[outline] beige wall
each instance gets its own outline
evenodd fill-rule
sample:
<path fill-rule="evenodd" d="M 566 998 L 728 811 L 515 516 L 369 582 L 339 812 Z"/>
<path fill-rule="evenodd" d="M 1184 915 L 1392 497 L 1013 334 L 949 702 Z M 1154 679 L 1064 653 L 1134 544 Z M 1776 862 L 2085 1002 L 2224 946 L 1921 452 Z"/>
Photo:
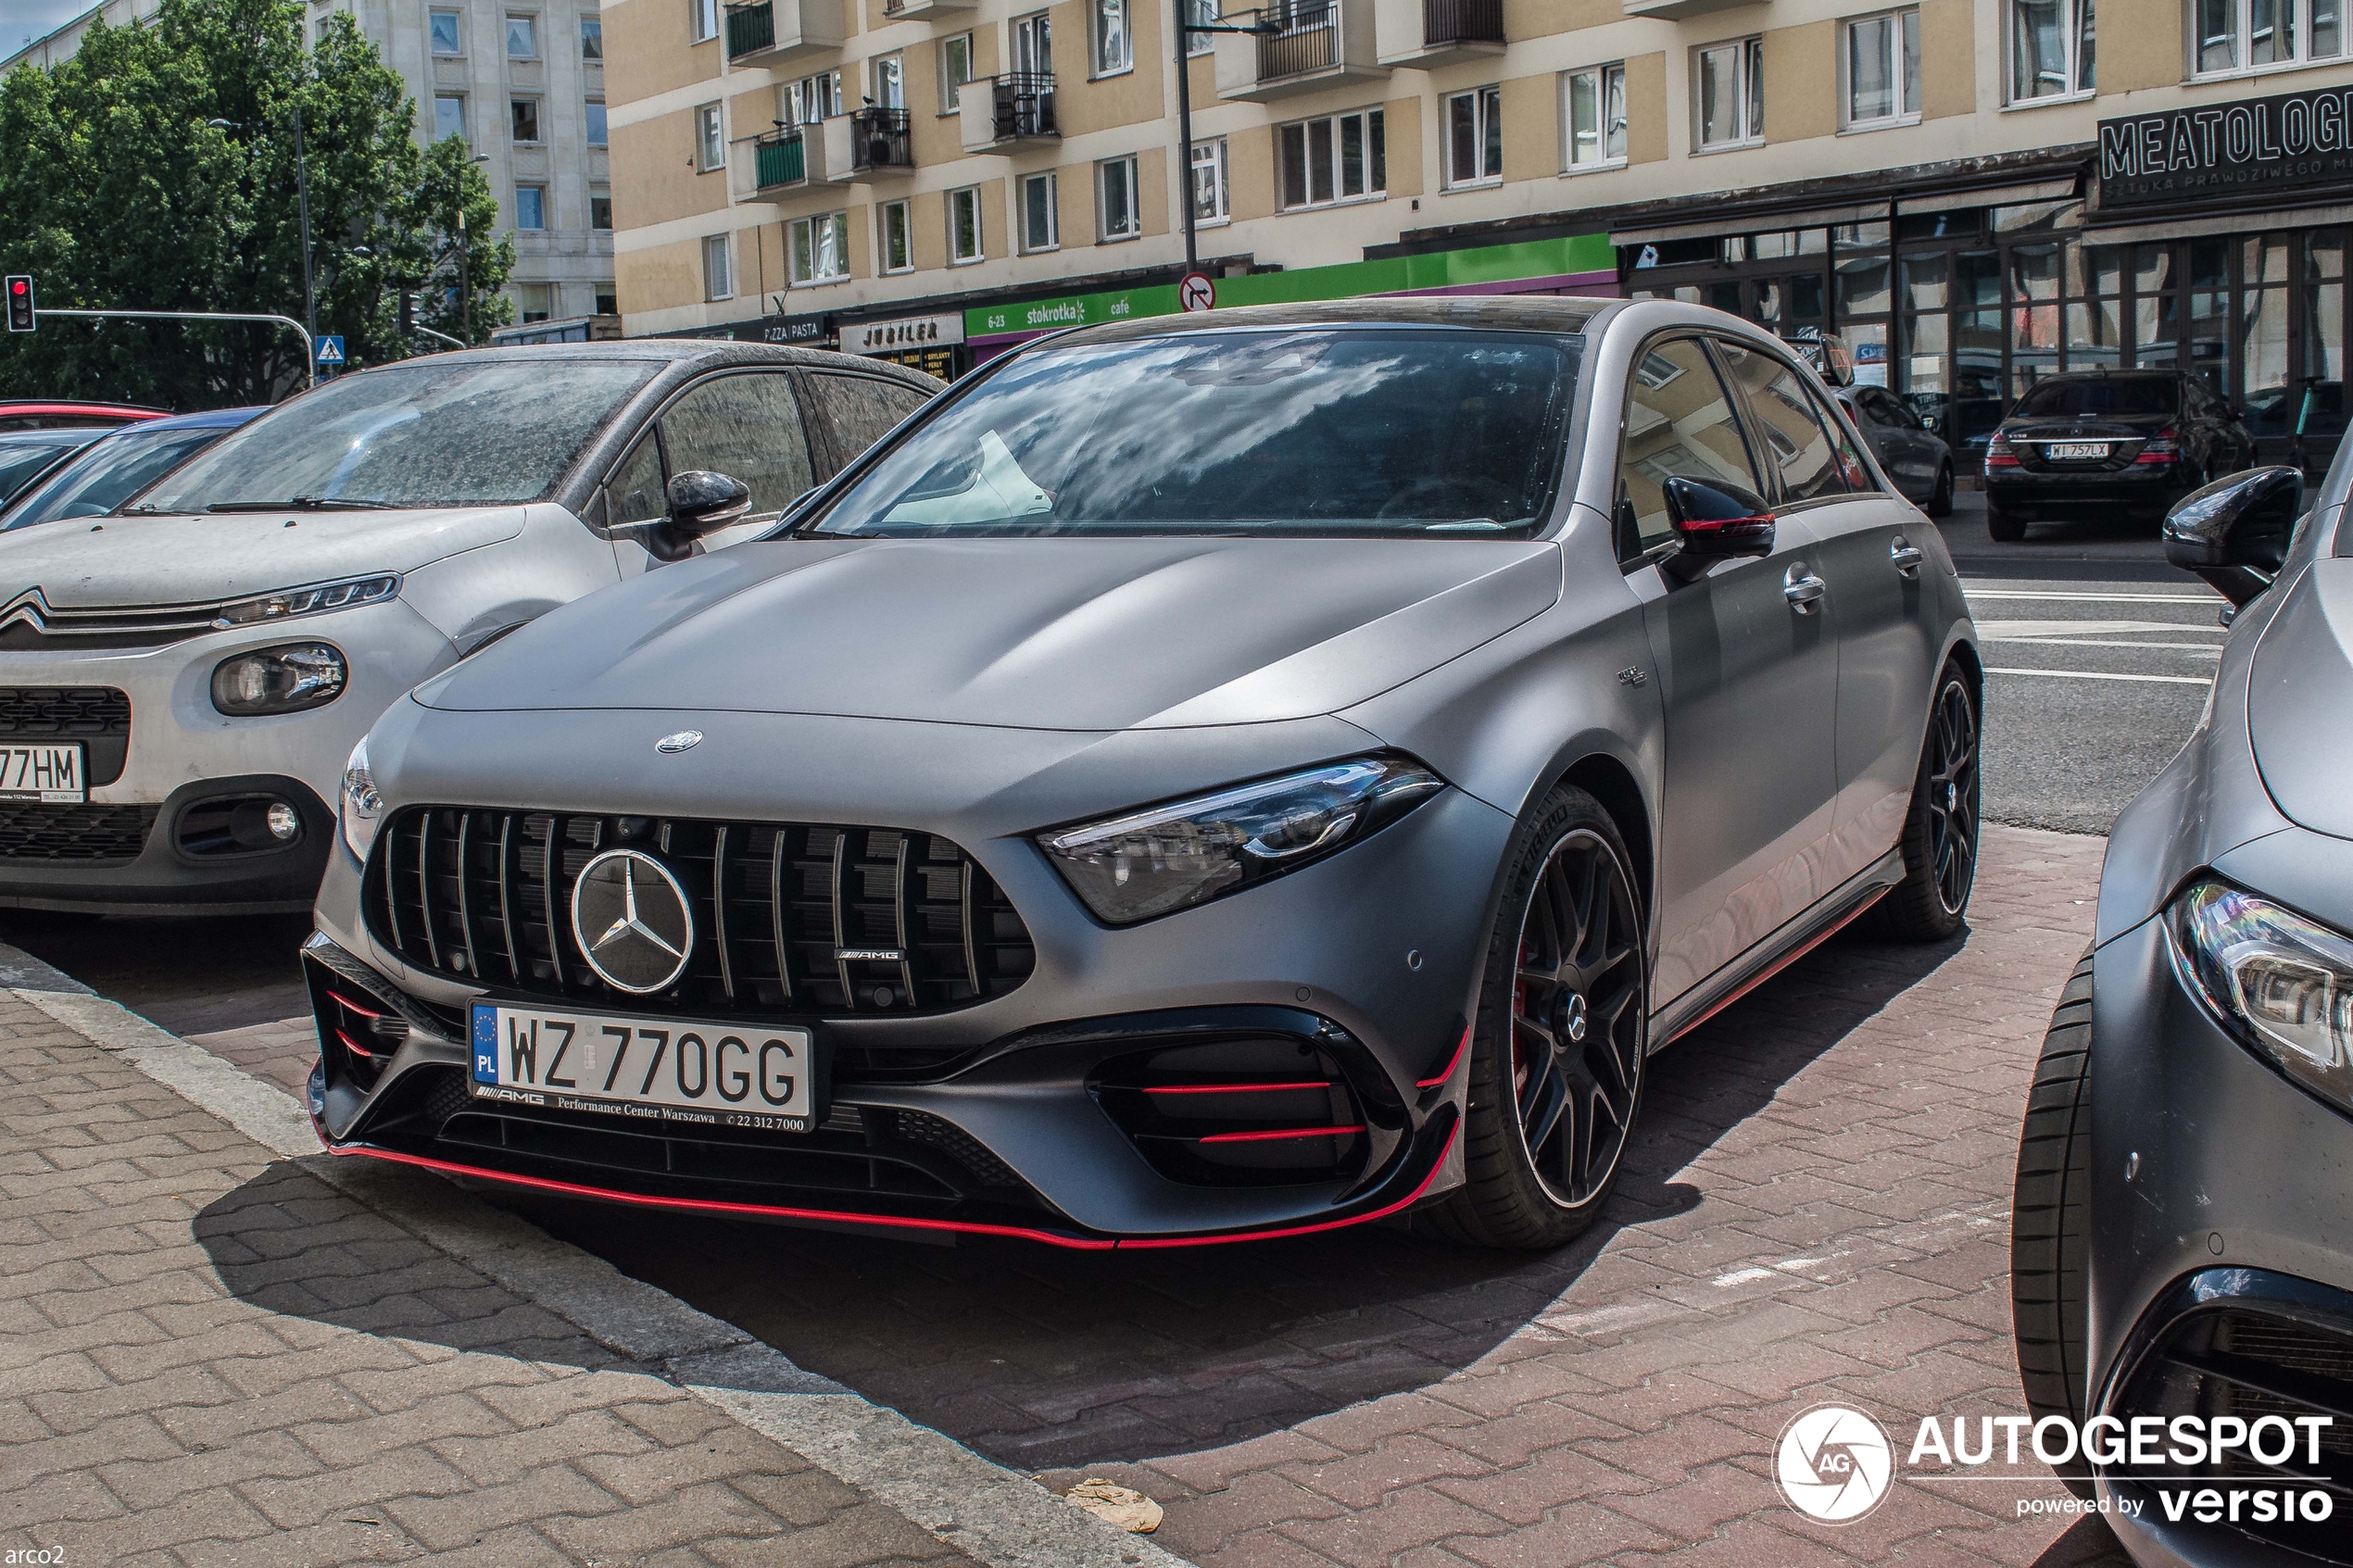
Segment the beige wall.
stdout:
<path fill-rule="evenodd" d="M 1799 26 L 1767 30 L 1763 34 L 1767 141 L 1773 144 L 1832 135 L 1839 130 L 1839 30 L 1835 21 L 1827 19 Z M 1765 176 L 1728 176 L 1741 183 L 1762 182 Z"/>
<path fill-rule="evenodd" d="M 1260 126 L 1227 134 L 1229 208 L 1236 222 L 1267 218 L 1276 211 L 1273 132 L 1271 127 Z M 1396 179 L 1398 151 L 1392 128 L 1389 152 L 1391 184 Z"/>
<path fill-rule="evenodd" d="M 2107 94 L 2176 84 L 2183 80 L 2187 55 L 2183 17 L 2168 6 L 2144 2 L 2128 12 L 2120 5 L 2113 13 L 2095 13 L 2103 25 L 2097 43 L 2097 66 L 2100 90 Z M 2130 25 L 2117 25 L 2132 15 Z"/>
<path fill-rule="evenodd" d="M 613 6 L 601 10 L 607 89 L 610 103 L 633 102 L 720 75 L 723 44 L 718 39 L 696 46 L 688 44 L 690 12 L 684 0 L 637 0 L 632 4 Z"/>
<path fill-rule="evenodd" d="M 1421 102 L 1418 98 L 1391 99 L 1384 105 L 1384 143 L 1387 169 L 1387 190 L 1392 198 L 1409 198 L 1424 194 L 1426 186 L 1422 159 Z"/>
<path fill-rule="evenodd" d="M 1630 165 L 1666 160 L 1668 155 L 1667 54 L 1657 53 L 1629 57 L 1626 62 L 1627 127 L 1628 158 Z"/>
<path fill-rule="evenodd" d="M 1932 119 L 1973 113 L 1976 107 L 1975 52 L 1975 19 L 1970 0 L 1921 0 L 1920 42 L 1922 66 L 1921 117 Z"/>
<path fill-rule="evenodd" d="M 614 203 L 616 230 L 642 227 L 724 209 L 727 204 L 727 174 L 724 169 L 708 173 L 696 170 L 692 108 L 686 108 L 654 119 L 613 126 L 610 133 L 611 162 L 610 188 Z"/>
<path fill-rule="evenodd" d="M 1563 166 L 1557 102 L 1559 77 L 1549 73 L 1506 80 L 1500 83 L 1502 110 L 1504 176 L 1506 182 L 1558 173 Z M 1399 138 L 1393 124 L 1386 134 L 1391 147 Z"/>

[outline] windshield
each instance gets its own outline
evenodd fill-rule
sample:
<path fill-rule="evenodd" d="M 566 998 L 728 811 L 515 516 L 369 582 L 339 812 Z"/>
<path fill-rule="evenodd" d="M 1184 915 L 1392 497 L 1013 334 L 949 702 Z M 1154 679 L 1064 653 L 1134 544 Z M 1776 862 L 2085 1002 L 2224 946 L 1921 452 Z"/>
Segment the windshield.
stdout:
<path fill-rule="evenodd" d="M 2176 412 L 2178 387 L 2172 377 L 2120 377 L 2071 381 L 2045 381 L 2033 387 L 2014 406 L 2013 414 L 2029 417 L 2067 417 L 2081 414 L 2104 415 L 2167 415 Z"/>
<path fill-rule="evenodd" d="M 16 500 L 0 516 L 0 532 L 62 519 L 110 516 L 127 500 L 186 458 L 226 434 L 229 426 L 198 427 L 134 425 L 125 428 L 93 445 Z"/>
<path fill-rule="evenodd" d="M 0 439 L 0 502 L 5 502 L 56 462 L 82 445 L 107 433 L 103 430 L 80 429 L 69 431 L 27 433 L 13 439 Z"/>
<path fill-rule="evenodd" d="M 813 521 L 818 533 L 932 536 L 1170 533 L 1478 535 L 1529 530 L 1541 519 L 1556 479 L 1581 340 L 1512 333 L 1414 329 L 1218 332 L 1039 351 L 1016 360 L 918 428 Z"/>
<path fill-rule="evenodd" d="M 546 495 L 616 408 L 654 375 L 656 363 L 610 360 L 497 361 L 438 365 L 430 358 L 333 381 L 232 433 L 141 497 L 137 510 L 189 512 L 302 500 L 402 508 L 523 503 Z"/>

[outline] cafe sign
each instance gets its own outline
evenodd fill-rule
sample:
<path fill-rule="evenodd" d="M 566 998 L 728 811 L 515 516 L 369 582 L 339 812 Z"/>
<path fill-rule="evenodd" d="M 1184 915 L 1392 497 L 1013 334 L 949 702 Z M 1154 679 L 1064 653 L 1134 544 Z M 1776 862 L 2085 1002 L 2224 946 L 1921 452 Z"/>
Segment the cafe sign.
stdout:
<path fill-rule="evenodd" d="M 2339 86 L 2222 105 L 2187 107 L 2098 122 L 2100 205 L 2103 208 L 2195 200 L 2246 192 L 2353 182 L 2353 87 Z"/>

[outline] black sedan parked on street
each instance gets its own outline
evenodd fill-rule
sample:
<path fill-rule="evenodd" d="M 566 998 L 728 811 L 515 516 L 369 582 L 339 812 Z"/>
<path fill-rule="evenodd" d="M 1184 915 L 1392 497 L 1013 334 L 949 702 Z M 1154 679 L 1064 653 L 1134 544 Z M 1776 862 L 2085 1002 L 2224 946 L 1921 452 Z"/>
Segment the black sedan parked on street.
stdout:
<path fill-rule="evenodd" d="M 2191 373 L 2164 370 L 2074 372 L 2045 378 L 2022 395 L 1990 438 L 1984 458 L 1988 530 L 1997 542 L 2022 540 L 2030 522 L 2126 514 L 2154 521 L 2173 503 L 2210 480 L 2238 471 L 2255 461 L 2255 441 L 2239 411 Z"/>
<path fill-rule="evenodd" d="M 2343 445 L 2308 514 L 2297 470 L 2276 466 L 2218 481 L 2185 498 L 2164 524 L 2167 555 L 2227 594 L 2236 608 L 2205 718 L 2186 746 L 2114 824 L 2091 947 L 2067 986 L 2045 1043 L 2023 1125 L 2014 1210 L 2013 1307 L 2020 1369 L 2031 1415 L 2082 1424 L 2100 1451 L 2057 1467 L 2079 1494 L 2108 1499 L 2108 1520 L 2141 1565 L 2347 1562 L 2353 1499 L 2353 531 L 2345 521 L 2353 445 Z"/>

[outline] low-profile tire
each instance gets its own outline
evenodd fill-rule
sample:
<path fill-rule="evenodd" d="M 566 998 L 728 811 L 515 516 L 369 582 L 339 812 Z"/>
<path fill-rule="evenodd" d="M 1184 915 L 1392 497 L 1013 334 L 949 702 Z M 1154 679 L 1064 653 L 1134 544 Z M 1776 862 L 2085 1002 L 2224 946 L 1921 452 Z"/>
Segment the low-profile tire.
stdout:
<path fill-rule="evenodd" d="M 1906 941 L 1939 942 L 1955 935 L 1964 922 L 1977 867 L 1981 822 L 1979 704 L 1959 664 L 1948 662 L 1937 681 L 1900 845 L 1906 876 L 1878 901 L 1874 922 L 1882 934 Z"/>
<path fill-rule="evenodd" d="M 1594 1222 L 1615 1184 L 1640 1106 L 1648 1043 L 1648 975 L 1641 902 L 1620 833 L 1596 799 L 1581 789 L 1560 785 L 1549 792 L 1515 831 L 1508 852 L 1504 890 L 1491 935 L 1473 1035 L 1463 1149 L 1467 1182 L 1430 1211 L 1435 1229 L 1465 1244 L 1515 1249 L 1551 1249 L 1571 1241 Z"/>
<path fill-rule="evenodd" d="M 1993 541 L 2004 543 L 2016 543 L 2024 540 L 2027 531 L 2026 521 L 2016 515 L 1989 502 L 1986 512 L 1986 518 L 1989 533 Z"/>
<path fill-rule="evenodd" d="M 1951 516 L 1954 502 L 1955 482 L 1953 470 L 1949 462 L 1941 466 L 1935 484 L 1922 509 L 1927 516 L 1933 519 L 1942 519 Z"/>
<path fill-rule="evenodd" d="M 2014 1188 L 2011 1286 L 2015 1343 L 2026 1404 L 2032 1417 L 2062 1416 L 2080 1428 L 2088 1397 L 2086 1258 L 2090 1230 L 2088 1166 L 2093 959 L 2087 952 L 2071 975 L 2045 1035 L 2024 1117 Z M 2086 1499 L 2094 1495 L 2090 1465 L 2079 1456 L 2055 1468 L 2072 1493 Z"/>

